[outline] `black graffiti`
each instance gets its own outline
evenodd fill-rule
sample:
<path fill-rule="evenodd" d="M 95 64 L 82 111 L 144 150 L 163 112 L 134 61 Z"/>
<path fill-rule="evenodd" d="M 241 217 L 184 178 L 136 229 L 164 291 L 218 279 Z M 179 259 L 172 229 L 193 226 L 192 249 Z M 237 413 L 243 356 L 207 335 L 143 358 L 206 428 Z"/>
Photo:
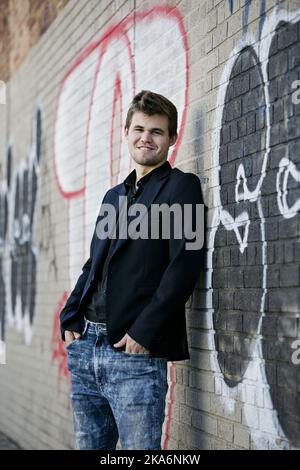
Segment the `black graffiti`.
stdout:
<path fill-rule="evenodd" d="M 220 196 L 222 207 L 233 219 L 238 219 L 244 212 L 249 214 L 250 221 L 246 247 L 242 253 L 235 232 L 226 228 L 225 224 L 220 225 L 216 233 L 213 257 L 213 302 L 215 314 L 216 344 L 221 369 L 228 385 L 233 386 L 240 382 L 252 356 L 260 315 L 262 293 L 262 283 L 263 265 L 260 234 L 260 219 L 258 214 L 256 201 L 243 200 L 243 180 L 236 182 L 236 176 L 239 165 L 243 164 L 248 187 L 253 192 L 260 179 L 266 136 L 265 113 L 265 101 L 262 76 L 256 55 L 250 47 L 241 52 L 232 69 L 225 100 L 220 141 L 219 159 L 220 165 Z M 242 240 L 246 236 L 247 226 L 242 224 L 237 226 Z M 234 198 L 237 190 L 241 196 L 241 200 L 237 205 Z"/>
<path fill-rule="evenodd" d="M 13 224 L 13 247 L 11 251 L 11 277 L 12 309 L 13 315 L 15 315 L 17 298 L 20 294 L 22 314 L 23 318 L 28 311 L 30 324 L 32 324 L 34 314 L 36 291 L 36 254 L 33 242 L 33 223 L 36 203 L 37 187 L 37 175 L 41 152 L 41 113 L 38 109 L 36 116 L 36 123 L 35 142 L 33 142 L 33 157 L 24 168 L 19 169 L 16 179 L 16 185 Z"/>
<path fill-rule="evenodd" d="M 5 320 L 6 298 L 4 263 L 5 247 L 7 242 L 8 222 L 9 210 L 8 206 L 9 202 L 9 194 L 11 186 L 11 173 L 12 151 L 11 147 L 9 146 L 7 151 L 6 160 L 6 185 L 4 185 L 0 193 L 0 300 L 1 298 L 0 307 L 0 339 L 4 341 L 5 339 Z"/>
<path fill-rule="evenodd" d="M 0 241 L 1 253 L 5 252 L 5 247 L 9 246 L 9 252 L 10 266 L 7 272 L 4 267 L 4 260 L 2 255 L 0 258 L 0 290 L 1 300 L 0 304 L 1 340 L 5 340 L 5 320 L 7 309 L 11 307 L 12 315 L 16 317 L 17 301 L 19 297 L 22 317 L 23 319 L 27 312 L 30 326 L 33 321 L 35 307 L 36 291 L 37 254 L 34 242 L 34 222 L 38 185 L 38 177 L 41 154 L 42 134 L 42 127 L 41 112 L 39 108 L 35 115 L 33 137 L 27 162 L 22 162 L 14 177 L 12 177 L 12 148 L 9 148 L 7 156 L 7 165 L 6 190 L 0 195 L 0 216 L 1 220 L 0 231 Z M 11 219 L 9 217 L 9 204 L 13 206 Z M 8 273 L 10 274 L 10 291 L 7 285 Z M 8 229 L 10 225 L 12 234 L 8 240 Z M 8 299 L 9 290 L 11 295 Z"/>
<path fill-rule="evenodd" d="M 300 198 L 300 185 L 288 172 L 287 162 L 300 168 L 300 106 L 292 103 L 292 82 L 300 76 L 300 22 L 292 24 L 282 23 L 278 25 L 269 49 L 268 68 L 270 111 L 270 151 L 267 162 L 266 174 L 262 187 L 262 197 L 265 202 L 264 214 L 265 218 L 265 237 L 267 245 L 267 289 L 265 313 L 262 324 L 263 346 L 266 374 L 274 407 L 277 411 L 280 423 L 286 435 L 296 445 L 300 447 L 300 367 L 292 363 L 291 357 L 293 352 L 292 343 L 296 338 L 300 338 L 299 319 L 300 304 L 299 271 L 300 252 L 299 248 L 300 214 L 293 214 L 288 218 L 283 217 L 279 209 L 278 196 L 286 192 L 288 207 L 292 208 Z M 284 180 L 287 175 L 286 188 Z"/>
<path fill-rule="evenodd" d="M 219 364 L 227 384 L 232 388 L 243 380 L 247 368 L 253 357 L 253 350 L 258 335 L 262 335 L 262 352 L 272 401 L 284 433 L 294 445 L 300 446 L 300 368 L 292 363 L 292 342 L 300 337 L 299 316 L 300 305 L 299 284 L 299 234 L 300 224 L 299 213 L 291 211 L 289 217 L 280 210 L 280 196 L 284 199 L 287 208 L 293 208 L 300 197 L 299 183 L 292 175 L 290 168 L 299 168 L 300 152 L 300 106 L 292 103 L 292 82 L 300 77 L 300 23 L 281 23 L 277 28 L 270 46 L 267 71 L 269 108 L 266 108 L 266 85 L 263 80 L 262 68 L 252 47 L 247 47 L 240 52 L 233 66 L 226 93 L 222 119 L 219 154 L 220 204 L 221 221 L 215 236 L 212 275 L 215 340 Z M 267 112 L 269 117 L 270 135 L 267 149 Z M 230 225 L 228 221 L 235 221 L 235 230 Z M 243 221 L 238 219 L 243 214 Z M 247 242 L 243 245 L 244 237 Z"/>
<path fill-rule="evenodd" d="M 243 32 L 244 34 L 248 31 L 249 11 L 252 0 L 244 0 L 243 11 L 243 16 L 242 20 L 243 28 Z M 260 10 L 259 13 L 259 39 L 261 36 L 262 30 L 266 17 L 266 7 L 265 0 L 260 0 L 259 5 Z M 231 13 L 232 15 L 233 11 L 234 0 L 228 0 L 228 4 L 230 15 Z"/>
<path fill-rule="evenodd" d="M 265 0 L 260 0 L 260 4 L 259 25 L 259 38 L 261 38 L 262 31 L 263 27 L 266 17 L 266 9 Z"/>
<path fill-rule="evenodd" d="M 41 217 L 40 215 L 41 223 L 41 229 L 39 245 L 39 251 L 46 253 L 49 260 L 47 275 L 47 278 L 50 279 L 51 273 L 54 275 L 54 279 L 57 280 L 58 276 L 58 270 L 56 253 L 56 249 L 54 241 L 54 225 L 52 220 L 52 216 L 50 203 L 41 205 Z M 44 175 L 47 175 L 47 171 L 45 168 Z"/>
<path fill-rule="evenodd" d="M 243 33 L 246 33 L 248 28 L 248 27 L 249 10 L 251 3 L 252 0 L 244 0 L 243 13 Z"/>

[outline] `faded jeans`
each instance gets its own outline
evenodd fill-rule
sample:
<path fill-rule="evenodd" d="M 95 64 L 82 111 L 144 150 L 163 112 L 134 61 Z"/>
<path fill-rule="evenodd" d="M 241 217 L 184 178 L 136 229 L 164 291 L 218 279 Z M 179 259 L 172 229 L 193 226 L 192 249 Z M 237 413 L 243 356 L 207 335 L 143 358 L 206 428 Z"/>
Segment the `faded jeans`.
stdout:
<path fill-rule="evenodd" d="M 106 327 L 101 323 L 96 323 L 85 320 L 85 326 L 80 340 L 75 340 L 67 346 L 68 358 L 68 367 L 71 374 L 71 397 L 76 445 L 76 449 L 85 450 L 115 450 L 119 438 L 123 450 L 142 450 L 146 449 L 161 450 L 162 427 L 165 415 L 165 400 L 168 389 L 167 374 L 167 359 L 153 356 L 148 353 L 135 354 L 113 349 L 108 342 Z"/>

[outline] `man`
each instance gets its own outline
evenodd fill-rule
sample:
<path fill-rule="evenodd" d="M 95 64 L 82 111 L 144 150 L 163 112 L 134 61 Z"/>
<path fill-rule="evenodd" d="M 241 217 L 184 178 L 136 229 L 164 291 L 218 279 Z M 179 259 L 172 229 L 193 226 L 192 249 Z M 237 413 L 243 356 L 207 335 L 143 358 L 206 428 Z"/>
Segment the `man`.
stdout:
<path fill-rule="evenodd" d="M 123 449 L 160 449 L 166 394 L 168 389 L 167 376 L 167 361 L 189 359 L 185 318 L 185 304 L 192 292 L 200 271 L 203 252 L 201 248 L 187 249 L 185 231 L 179 239 L 173 222 L 169 237 L 163 237 L 161 230 L 158 237 L 102 237 L 100 228 L 104 218 L 104 211 L 100 211 L 91 243 L 90 256 L 60 316 L 62 337 L 66 342 L 72 384 L 71 397 L 77 449 L 115 449 L 119 437 Z M 123 228 L 120 204 L 122 198 L 127 201 L 126 223 L 133 219 L 131 211 L 135 204 L 142 204 L 146 209 L 146 219 L 155 226 L 149 209 L 155 204 L 176 205 L 182 210 L 187 203 L 192 209 L 188 226 L 194 229 L 196 221 L 196 206 L 203 204 L 200 183 L 196 175 L 171 168 L 167 160 L 169 147 L 175 144 L 177 137 L 177 109 L 165 96 L 144 90 L 135 96 L 127 113 L 125 131 L 129 152 L 134 161 L 135 168 L 122 183 L 109 190 L 103 198 L 102 208 L 109 204 L 117 210 L 116 234 L 120 234 Z"/>

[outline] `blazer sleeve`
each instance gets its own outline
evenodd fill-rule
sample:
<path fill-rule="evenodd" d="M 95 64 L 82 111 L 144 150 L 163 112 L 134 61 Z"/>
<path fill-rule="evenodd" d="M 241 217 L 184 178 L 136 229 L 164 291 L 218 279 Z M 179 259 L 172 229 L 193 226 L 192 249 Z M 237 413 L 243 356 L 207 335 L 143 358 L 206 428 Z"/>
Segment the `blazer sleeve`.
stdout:
<path fill-rule="evenodd" d="M 99 219 L 98 215 L 96 222 L 90 246 L 90 252 L 88 260 L 85 263 L 82 269 L 82 271 L 77 281 L 75 286 L 70 295 L 65 305 L 60 314 L 60 320 L 61 336 L 63 341 L 65 341 L 65 330 L 69 329 L 81 333 L 81 325 L 82 321 L 76 317 L 77 312 L 86 282 L 88 278 L 91 269 L 93 252 L 97 236 L 96 233 L 96 226 Z M 107 192 L 103 199 L 102 204 L 104 203 L 106 196 L 109 193 Z"/>
<path fill-rule="evenodd" d="M 169 241 L 169 263 L 161 279 L 161 281 L 150 302 L 143 310 L 127 332 L 133 339 L 146 348 L 150 350 L 155 349 L 155 345 L 167 332 L 169 324 L 173 321 L 173 317 L 174 311 L 178 310 L 178 306 L 186 303 L 193 291 L 199 276 L 204 260 L 204 246 L 194 250 L 186 249 L 186 243 L 192 242 L 186 238 L 183 230 L 183 236 L 179 239 L 174 237 L 174 232 Z M 178 203 L 184 211 L 184 204 L 190 204 L 192 217 L 187 222 L 192 225 L 193 230 L 199 229 L 196 225 L 197 220 L 196 209 L 196 204 L 203 204 L 202 194 L 200 180 L 195 174 L 189 173 L 185 173 L 181 180 L 173 190 L 171 197 L 171 204 Z M 205 230 L 203 217 L 201 229 Z"/>
<path fill-rule="evenodd" d="M 81 321 L 74 318 L 76 315 L 84 288 L 90 272 L 92 261 L 92 254 L 96 236 L 94 231 L 90 247 L 90 255 L 83 267 L 80 275 L 73 290 L 72 291 L 65 305 L 60 314 L 61 335 L 64 342 L 65 341 L 65 337 L 64 333 L 66 329 L 71 329 L 74 331 L 80 332 Z"/>

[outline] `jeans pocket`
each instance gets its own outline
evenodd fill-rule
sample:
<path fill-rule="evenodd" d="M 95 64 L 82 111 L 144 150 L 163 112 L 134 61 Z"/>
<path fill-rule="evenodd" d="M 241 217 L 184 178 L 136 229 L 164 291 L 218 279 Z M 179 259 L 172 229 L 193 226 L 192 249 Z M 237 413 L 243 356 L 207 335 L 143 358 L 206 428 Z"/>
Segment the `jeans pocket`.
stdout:
<path fill-rule="evenodd" d="M 85 319 L 83 329 L 81 333 L 81 335 L 79 339 L 74 338 L 69 344 L 65 346 L 68 351 L 71 347 L 73 345 L 84 339 L 88 326 L 88 323 Z"/>
<path fill-rule="evenodd" d="M 68 350 L 75 344 L 73 343 L 77 343 L 79 341 L 81 340 L 79 340 L 74 338 L 73 341 L 72 341 L 65 346 L 66 350 Z"/>

